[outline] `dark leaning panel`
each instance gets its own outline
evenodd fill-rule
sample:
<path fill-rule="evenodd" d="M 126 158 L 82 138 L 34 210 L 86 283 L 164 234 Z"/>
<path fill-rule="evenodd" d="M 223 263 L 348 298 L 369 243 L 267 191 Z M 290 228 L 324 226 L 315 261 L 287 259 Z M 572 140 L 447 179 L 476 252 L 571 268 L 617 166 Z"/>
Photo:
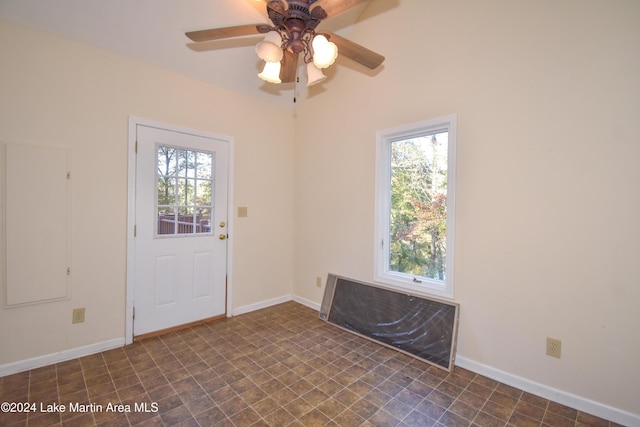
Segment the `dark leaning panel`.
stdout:
<path fill-rule="evenodd" d="M 422 297 L 334 275 L 329 273 L 319 317 L 324 320 L 346 330 L 408 354 L 449 371 L 453 369 L 457 336 L 459 305 L 455 303 Z"/>

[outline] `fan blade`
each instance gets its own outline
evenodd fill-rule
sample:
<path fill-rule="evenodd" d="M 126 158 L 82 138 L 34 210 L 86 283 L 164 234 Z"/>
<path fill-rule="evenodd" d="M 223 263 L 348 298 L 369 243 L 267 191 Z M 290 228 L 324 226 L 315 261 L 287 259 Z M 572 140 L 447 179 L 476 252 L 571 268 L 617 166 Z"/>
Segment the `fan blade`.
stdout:
<path fill-rule="evenodd" d="M 295 81 L 297 72 L 298 54 L 293 53 L 288 50 L 284 50 L 284 56 L 281 63 L 281 67 L 280 78 L 282 83 L 290 83 Z"/>
<path fill-rule="evenodd" d="M 310 12 L 313 16 L 320 16 L 319 13 L 318 8 L 323 9 L 329 19 L 336 16 L 367 1 L 368 0 L 318 0 L 308 7 Z M 320 19 L 326 19 L 325 17 Z"/>
<path fill-rule="evenodd" d="M 249 25 L 244 25 L 229 27 L 195 31 L 184 33 L 188 38 L 195 42 L 202 42 L 235 37 L 265 33 L 269 32 L 272 28 L 271 26 L 264 24 L 253 24 Z"/>
<path fill-rule="evenodd" d="M 375 69 L 382 64 L 385 59 L 385 57 L 362 46 L 338 35 L 334 33 L 326 33 L 329 35 L 329 39 L 337 45 L 338 49 L 338 54 L 349 58 L 361 64 L 370 69 Z"/>

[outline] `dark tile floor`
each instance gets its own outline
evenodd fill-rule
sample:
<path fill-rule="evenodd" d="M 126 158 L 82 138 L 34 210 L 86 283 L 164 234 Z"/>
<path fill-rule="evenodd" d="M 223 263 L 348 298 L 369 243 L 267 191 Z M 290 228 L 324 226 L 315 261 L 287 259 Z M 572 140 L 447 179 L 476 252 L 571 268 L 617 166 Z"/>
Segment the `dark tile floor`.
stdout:
<path fill-rule="evenodd" d="M 0 426 L 111 426 L 141 425 L 150 426 L 523 426 L 616 426 L 609 422 L 541 398 L 460 368 L 450 373 L 317 320 L 317 312 L 294 302 L 284 304 L 135 343 L 129 346 L 0 378 L 0 401 L 36 403 L 36 411 L 29 413 L 0 413 Z M 47 405 L 54 403 L 65 407 L 65 413 Z"/>

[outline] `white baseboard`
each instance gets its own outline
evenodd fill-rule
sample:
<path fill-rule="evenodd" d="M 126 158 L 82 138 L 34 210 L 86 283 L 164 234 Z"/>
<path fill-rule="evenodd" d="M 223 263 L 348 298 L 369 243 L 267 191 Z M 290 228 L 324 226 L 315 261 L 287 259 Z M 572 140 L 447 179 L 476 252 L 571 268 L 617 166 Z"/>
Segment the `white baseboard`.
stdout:
<path fill-rule="evenodd" d="M 321 305 L 312 301 L 306 299 L 301 297 L 297 296 L 294 295 L 292 299 L 294 301 L 306 306 L 319 312 L 320 310 Z"/>
<path fill-rule="evenodd" d="M 125 342 L 124 337 L 110 340 L 70 349 L 59 352 L 36 357 L 5 364 L 0 366 L 0 377 L 6 376 L 69 360 L 90 355 L 115 348 L 124 346 Z"/>
<path fill-rule="evenodd" d="M 279 304 L 293 300 L 291 295 L 286 295 L 280 297 L 264 301 L 257 303 L 244 306 L 233 309 L 232 316 L 234 316 L 247 313 Z"/>
<path fill-rule="evenodd" d="M 583 412 L 612 421 L 625 426 L 634 427 L 640 427 L 640 415 L 631 413 L 576 395 L 541 384 L 471 360 L 462 356 L 456 356 L 455 365 L 533 394 L 542 397 Z"/>

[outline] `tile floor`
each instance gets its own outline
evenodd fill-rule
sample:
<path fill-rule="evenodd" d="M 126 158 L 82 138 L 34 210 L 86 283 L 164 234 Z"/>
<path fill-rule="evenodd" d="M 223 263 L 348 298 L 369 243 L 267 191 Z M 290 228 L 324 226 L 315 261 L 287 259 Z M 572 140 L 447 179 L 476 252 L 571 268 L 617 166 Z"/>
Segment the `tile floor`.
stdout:
<path fill-rule="evenodd" d="M 36 413 L 0 413 L 0 426 L 122 426 L 133 425 L 156 426 L 521 426 L 616 426 L 609 422 L 541 398 L 460 368 L 450 373 L 317 320 L 318 313 L 293 301 L 269 308 L 135 343 L 129 346 L 0 378 L 0 401 L 37 403 Z M 66 411 L 41 412 L 54 403 L 64 406 Z"/>

